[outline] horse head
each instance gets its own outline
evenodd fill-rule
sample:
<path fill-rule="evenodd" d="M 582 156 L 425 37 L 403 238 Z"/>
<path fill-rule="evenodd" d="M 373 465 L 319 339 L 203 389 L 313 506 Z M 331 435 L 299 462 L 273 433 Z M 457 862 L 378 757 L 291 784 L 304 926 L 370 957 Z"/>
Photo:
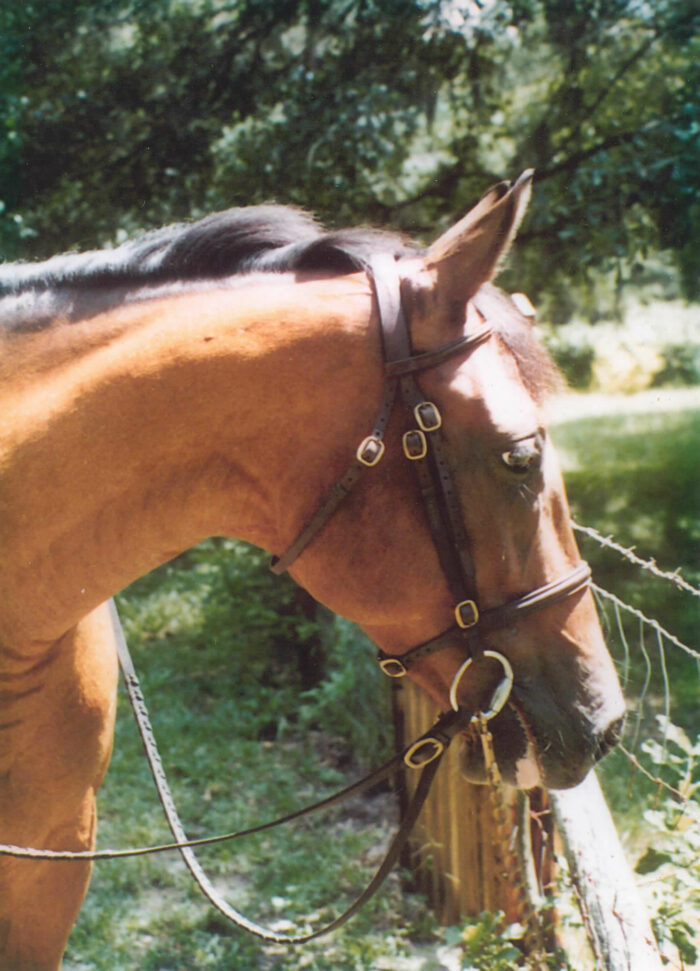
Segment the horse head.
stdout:
<path fill-rule="evenodd" d="M 570 524 L 568 504 L 554 446 L 546 430 L 546 397 L 559 386 L 556 369 L 534 334 L 531 315 L 490 283 L 515 233 L 529 197 L 531 177 L 527 172 L 514 186 L 504 183 L 491 190 L 463 220 L 440 237 L 424 254 L 398 262 L 403 307 L 408 320 L 417 391 L 440 418 L 441 451 L 433 461 L 433 479 L 416 477 L 410 467 L 428 436 L 394 413 L 385 434 L 386 450 L 353 499 L 340 508 L 324 531 L 323 541 L 313 542 L 295 567 L 296 575 L 315 595 L 358 622 L 379 646 L 387 674 L 408 675 L 431 695 L 442 710 L 462 705 L 474 711 L 488 709 L 496 691 L 504 695 L 492 723 L 496 756 L 506 779 L 524 788 L 540 783 L 555 788 L 574 786 L 620 737 L 624 705 L 614 667 L 606 648 Z M 450 538 L 467 547 L 468 617 L 460 616 L 450 572 L 430 519 L 451 517 Z M 464 772 L 475 782 L 484 778 L 484 767 L 474 732 L 464 732 Z M 446 467 L 453 499 L 441 494 L 426 511 L 425 492 L 440 489 L 441 461 Z M 478 633 L 466 631 L 479 614 L 486 622 Z"/>

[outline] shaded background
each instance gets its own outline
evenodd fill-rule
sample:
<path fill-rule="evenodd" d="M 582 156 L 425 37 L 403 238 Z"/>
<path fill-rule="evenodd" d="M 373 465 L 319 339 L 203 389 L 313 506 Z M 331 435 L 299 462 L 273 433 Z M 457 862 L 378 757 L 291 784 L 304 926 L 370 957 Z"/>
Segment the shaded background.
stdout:
<path fill-rule="evenodd" d="M 513 275 L 556 323 L 577 312 L 593 318 L 611 310 L 626 284 L 659 283 L 667 296 L 700 297 L 699 11 L 693 0 L 274 0 L 28 0 L 20 5 L 3 0 L 0 12 L 0 258 L 17 259 L 110 244 L 127 233 L 227 207 L 273 200 L 308 207 L 332 225 L 371 222 L 430 239 L 470 206 L 490 184 L 532 166 L 537 170 L 535 199 L 512 261 Z"/>

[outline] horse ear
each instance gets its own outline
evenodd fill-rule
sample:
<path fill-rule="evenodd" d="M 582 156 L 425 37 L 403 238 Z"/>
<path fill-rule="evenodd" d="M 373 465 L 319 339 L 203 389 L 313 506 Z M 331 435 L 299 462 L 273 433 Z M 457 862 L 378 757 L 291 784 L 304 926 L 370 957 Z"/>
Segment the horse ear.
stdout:
<path fill-rule="evenodd" d="M 493 277 L 506 254 L 515 235 L 529 201 L 533 169 L 524 172 L 514 184 L 502 182 L 491 188 L 465 217 L 435 241 L 430 247 L 424 260 L 429 269 L 437 270 L 437 298 L 450 315 L 459 304 L 462 308 L 482 285 Z"/>

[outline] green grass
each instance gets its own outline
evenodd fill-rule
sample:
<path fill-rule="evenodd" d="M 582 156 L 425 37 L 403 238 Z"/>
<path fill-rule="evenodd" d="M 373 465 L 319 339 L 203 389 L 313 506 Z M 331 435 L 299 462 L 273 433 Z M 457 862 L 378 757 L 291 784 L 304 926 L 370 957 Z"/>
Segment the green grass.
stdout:
<path fill-rule="evenodd" d="M 688 968 L 696 965 L 698 954 L 693 943 L 700 931 L 697 915 L 700 904 L 700 802 L 700 741 L 697 718 L 699 669 L 697 660 L 622 612 L 618 614 L 602 599 L 600 611 L 608 644 L 617 663 L 628 702 L 628 716 L 623 742 L 648 771 L 692 799 L 684 808 L 681 800 L 647 779 L 618 749 L 599 766 L 598 773 L 630 860 L 638 868 L 640 885 L 658 938 L 671 963 L 680 966 L 679 953 Z M 700 491 L 698 485 L 700 462 L 700 411 L 692 410 L 643 414 L 618 414 L 570 422 L 554 429 L 554 438 L 561 452 L 574 519 L 633 548 L 645 559 L 654 557 L 661 568 L 672 571 L 679 567 L 683 578 L 700 587 Z M 579 534 L 582 553 L 592 564 L 595 582 L 659 622 L 697 652 L 700 623 L 700 600 L 666 581 L 655 578 Z"/>
<path fill-rule="evenodd" d="M 271 578 L 262 555 L 227 540 L 209 541 L 137 582 L 120 599 L 120 608 L 174 793 L 189 834 L 196 836 L 245 827 L 286 812 L 342 787 L 391 751 L 391 725 L 386 686 L 377 673 L 372 646 L 348 624 L 311 611 L 290 582 Z M 231 927 L 198 896 L 176 854 L 96 865 L 91 889 L 69 943 L 66 971 L 225 969 L 229 971 L 401 968 L 403 958 L 423 956 L 429 968 L 444 939 L 420 898 L 403 892 L 397 875 L 367 909 L 332 937 L 296 949 L 262 944 Z M 696 487 L 700 439 L 697 413 L 689 411 L 657 416 L 620 416 L 567 423 L 554 430 L 567 468 L 567 481 L 575 517 L 655 557 L 664 567 L 682 566 L 685 577 L 697 584 L 698 497 Z M 232 904 L 262 923 L 326 921 L 361 888 L 373 871 L 396 815 L 395 796 L 387 789 L 282 830 L 201 852 L 207 870 Z M 100 847 L 158 842 L 169 838 L 126 701 L 121 697 L 114 758 L 99 800 Z M 682 871 L 687 834 L 674 834 L 653 812 L 657 792 L 618 754 L 603 763 L 603 782 L 634 860 L 652 842 L 671 858 L 673 879 Z M 626 624 L 630 656 L 627 664 L 613 613 L 605 616 L 611 647 L 626 678 L 632 716 L 629 732 L 640 718 L 639 753 L 655 771 L 665 771 L 676 784 L 686 755 L 669 741 L 665 770 L 653 762 L 659 750 L 641 751 L 644 740 L 662 741 L 656 717 L 665 707 L 663 671 L 655 642 L 645 641 L 651 669 L 649 688 L 641 699 L 646 667 L 636 627 Z M 584 540 L 581 551 L 593 564 L 597 582 L 638 606 L 692 644 L 698 621 L 695 603 Z M 667 650 L 671 719 L 689 732 L 696 730 L 697 665 L 677 650 Z M 683 916 L 664 916 L 659 932 L 671 934 Z M 685 906 L 685 892 L 670 880 L 671 896 Z M 667 893 L 655 910 L 672 909 Z"/>
<path fill-rule="evenodd" d="M 118 600 L 175 798 L 190 836 L 235 830 L 274 818 L 338 790 L 391 752 L 391 728 L 385 684 L 377 676 L 373 647 L 348 624 L 322 616 L 309 620 L 298 608 L 294 586 L 268 577 L 261 554 L 229 541 L 211 541 L 136 583 Z M 145 859 L 97 864 L 89 895 L 70 940 L 66 964 L 69 969 L 146 969 L 371 968 L 382 955 L 391 960 L 410 946 L 403 942 L 412 926 L 418 939 L 430 922 L 419 899 L 402 896 L 397 875 L 379 900 L 327 942 L 311 943 L 302 950 L 262 944 L 230 926 L 198 895 L 176 854 Z M 378 846 L 386 841 L 396 819 L 396 798 L 386 786 L 367 797 L 272 832 L 200 852 L 205 868 L 233 905 L 262 922 L 326 923 L 355 897 L 379 863 Z M 120 846 L 169 840 L 126 700 L 120 697 L 115 750 L 110 771 L 99 797 L 99 845 Z M 305 638 L 326 640 L 326 679 L 305 689 L 295 648 Z"/>

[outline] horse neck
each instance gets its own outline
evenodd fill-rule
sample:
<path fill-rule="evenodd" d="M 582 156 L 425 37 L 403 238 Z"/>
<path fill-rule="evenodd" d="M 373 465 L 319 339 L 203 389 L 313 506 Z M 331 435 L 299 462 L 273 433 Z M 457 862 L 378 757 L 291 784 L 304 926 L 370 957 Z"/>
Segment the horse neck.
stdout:
<path fill-rule="evenodd" d="M 122 305 L 87 321 L 60 324 L 7 342 L 1 411 L 7 433 L 0 454 L 0 495 L 6 510 L 0 574 L 0 636 L 46 641 L 59 637 L 91 609 L 141 575 L 209 535 L 233 535 L 278 552 L 347 458 L 347 448 L 371 420 L 380 380 L 377 335 L 369 325 L 370 293 L 364 276 L 304 282 L 269 278 Z"/>

